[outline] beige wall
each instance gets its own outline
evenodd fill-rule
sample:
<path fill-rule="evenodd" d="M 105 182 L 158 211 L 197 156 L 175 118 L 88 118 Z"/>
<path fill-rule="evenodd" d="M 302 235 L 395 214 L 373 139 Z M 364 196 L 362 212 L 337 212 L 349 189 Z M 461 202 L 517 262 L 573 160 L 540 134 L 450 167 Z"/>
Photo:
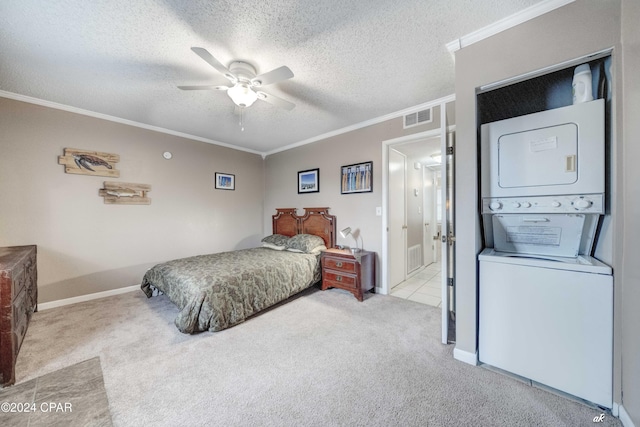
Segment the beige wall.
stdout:
<path fill-rule="evenodd" d="M 160 261 L 197 254 L 255 246 L 263 234 L 263 161 L 261 156 L 112 122 L 8 99 L 0 98 L 0 246 L 38 244 L 39 303 L 46 302 L 139 284 L 146 269 Z M 66 147 L 120 154 L 120 161 L 115 167 L 120 170 L 120 179 L 67 174 L 57 160 Z M 98 193 L 105 180 L 151 184 L 151 206 L 105 205 Z M 214 190 L 215 171 L 236 174 L 236 191 Z M 171 151 L 174 159 L 167 161 L 161 156 L 164 151 Z"/>
<path fill-rule="evenodd" d="M 640 131 L 635 118 L 639 115 L 637 70 L 639 65 L 637 22 L 640 15 L 636 0 L 624 0 L 627 44 L 621 46 L 621 1 L 579 0 L 552 12 L 458 51 L 456 55 L 456 128 L 457 132 L 456 207 L 478 206 L 476 119 L 476 89 L 484 85 L 510 78 L 613 47 L 614 103 L 614 115 L 611 169 L 613 174 L 612 183 L 613 262 L 615 287 L 614 401 L 627 407 L 636 425 L 640 424 L 640 355 L 637 327 L 640 322 L 637 308 L 640 304 L 637 263 L 629 262 L 630 257 L 637 258 L 639 242 L 637 221 L 639 207 L 631 195 L 637 193 L 637 186 L 629 187 L 631 183 L 640 182 L 640 176 L 633 162 L 639 154 L 636 142 L 640 137 Z M 457 262 L 456 266 L 457 338 L 456 350 L 470 354 L 476 353 L 477 262 L 476 257 L 482 246 L 477 209 L 458 209 L 457 222 Z M 624 402 L 620 394 L 624 388 Z"/>
<path fill-rule="evenodd" d="M 622 140 L 620 158 L 624 158 L 624 173 L 618 177 L 621 182 L 623 196 L 620 205 L 623 211 L 622 255 L 620 272 L 621 284 L 621 325 L 620 338 L 621 344 L 623 405 L 636 427 L 640 425 L 640 281 L 640 265 L 639 261 L 640 247 L 640 191 L 640 169 L 637 164 L 640 154 L 640 84 L 638 77 L 640 68 L 640 32 L 637 27 L 640 20 L 640 3 L 636 0 L 622 0 L 622 53 L 623 57 L 622 76 L 622 113 L 619 117 L 622 125 Z"/>
<path fill-rule="evenodd" d="M 382 142 L 388 140 L 437 128 L 441 125 L 439 108 L 434 107 L 434 118 L 432 122 L 404 130 L 401 117 L 271 155 L 266 158 L 265 193 L 265 227 L 270 226 L 271 212 L 275 212 L 275 208 L 294 207 L 300 209 L 304 207 L 330 207 L 330 213 L 337 216 L 337 230 L 348 226 L 359 230 L 364 248 L 377 253 L 376 268 L 376 285 L 380 287 L 380 259 L 382 251 L 382 216 L 376 216 L 376 207 L 382 207 Z M 340 194 L 340 166 L 373 160 L 373 191 L 369 193 Z M 297 171 L 320 168 L 320 193 L 297 194 Z M 351 246 L 355 243 L 352 237 L 342 238 L 338 232 L 337 243 Z"/>

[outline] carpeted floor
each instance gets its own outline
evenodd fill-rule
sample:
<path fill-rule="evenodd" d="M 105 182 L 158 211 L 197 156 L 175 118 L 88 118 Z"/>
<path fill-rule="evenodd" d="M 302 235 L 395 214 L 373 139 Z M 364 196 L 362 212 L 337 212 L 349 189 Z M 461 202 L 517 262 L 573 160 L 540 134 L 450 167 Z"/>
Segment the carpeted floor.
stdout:
<path fill-rule="evenodd" d="M 600 411 L 483 368 L 467 365 L 452 358 L 453 347 L 440 344 L 440 309 L 388 296 L 369 294 L 361 304 L 352 295 L 339 290 L 320 291 L 314 288 L 292 300 L 225 331 L 188 336 L 180 333 L 173 324 L 178 309 L 163 296 L 147 299 L 140 291 L 35 313 L 19 357 L 16 372 L 18 384 L 95 357 L 100 358 L 113 426 L 436 426 L 568 426 L 591 425 Z M 600 425 L 622 426 L 617 419 L 606 413 Z"/>

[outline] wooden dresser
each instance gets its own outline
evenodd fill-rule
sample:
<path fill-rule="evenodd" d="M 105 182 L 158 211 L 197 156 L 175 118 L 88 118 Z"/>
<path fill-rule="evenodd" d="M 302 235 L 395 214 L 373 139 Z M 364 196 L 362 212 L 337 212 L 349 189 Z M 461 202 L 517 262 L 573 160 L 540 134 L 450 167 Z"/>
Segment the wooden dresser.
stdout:
<path fill-rule="evenodd" d="M 332 287 L 343 289 L 352 293 L 359 301 L 363 301 L 363 294 L 375 287 L 375 252 L 363 251 L 352 253 L 348 250 L 336 249 L 329 249 L 322 253 L 321 261 L 322 265 L 322 291 Z"/>
<path fill-rule="evenodd" d="M 0 248 L 0 386 L 7 386 L 15 383 L 15 363 L 30 320 L 32 315 L 37 309 L 37 286 L 36 245 L 8 247 Z"/>

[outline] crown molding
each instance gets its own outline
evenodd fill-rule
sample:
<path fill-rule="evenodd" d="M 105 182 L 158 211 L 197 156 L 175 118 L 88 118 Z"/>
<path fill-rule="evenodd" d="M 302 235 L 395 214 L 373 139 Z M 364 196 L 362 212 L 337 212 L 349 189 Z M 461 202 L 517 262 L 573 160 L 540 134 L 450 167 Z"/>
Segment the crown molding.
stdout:
<path fill-rule="evenodd" d="M 478 30 L 461 37 L 446 44 L 446 48 L 452 54 L 461 49 L 475 43 L 521 24 L 549 12 L 566 5 L 576 0 L 545 0 L 516 13 L 504 18 Z"/>
<path fill-rule="evenodd" d="M 264 153 L 257 151 L 214 140 L 155 126 L 96 112 L 41 99 L 15 93 L 6 91 L 0 90 L 0 97 L 7 98 L 38 105 L 92 117 L 118 123 L 145 129 L 197 141 L 203 142 L 228 148 L 265 156 Z"/>
<path fill-rule="evenodd" d="M 439 105 L 450 102 L 455 101 L 455 95 L 449 95 L 439 99 L 421 104 L 375 118 L 358 123 L 326 133 L 273 150 L 264 154 L 267 156 L 298 147 L 339 135 L 383 122 L 389 120 Z"/>
<path fill-rule="evenodd" d="M 455 95 L 450 95 L 436 100 L 421 104 L 342 128 L 282 147 L 266 152 L 257 151 L 210 139 L 188 134 L 108 115 L 32 97 L 11 92 L 0 90 L 0 97 L 7 98 L 56 109 L 105 120 L 163 133 L 233 149 L 259 155 L 264 159 L 269 155 L 284 151 L 369 126 L 441 104 L 451 102 L 455 100 Z"/>

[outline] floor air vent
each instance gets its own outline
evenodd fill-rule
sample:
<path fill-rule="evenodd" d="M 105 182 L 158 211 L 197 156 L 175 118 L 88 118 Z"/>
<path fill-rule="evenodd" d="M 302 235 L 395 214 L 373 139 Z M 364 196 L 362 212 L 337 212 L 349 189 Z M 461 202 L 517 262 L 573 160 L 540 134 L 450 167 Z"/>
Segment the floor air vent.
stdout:
<path fill-rule="evenodd" d="M 408 114 L 404 116 L 404 128 L 407 128 L 430 122 L 432 121 L 432 108 L 427 109 Z"/>

